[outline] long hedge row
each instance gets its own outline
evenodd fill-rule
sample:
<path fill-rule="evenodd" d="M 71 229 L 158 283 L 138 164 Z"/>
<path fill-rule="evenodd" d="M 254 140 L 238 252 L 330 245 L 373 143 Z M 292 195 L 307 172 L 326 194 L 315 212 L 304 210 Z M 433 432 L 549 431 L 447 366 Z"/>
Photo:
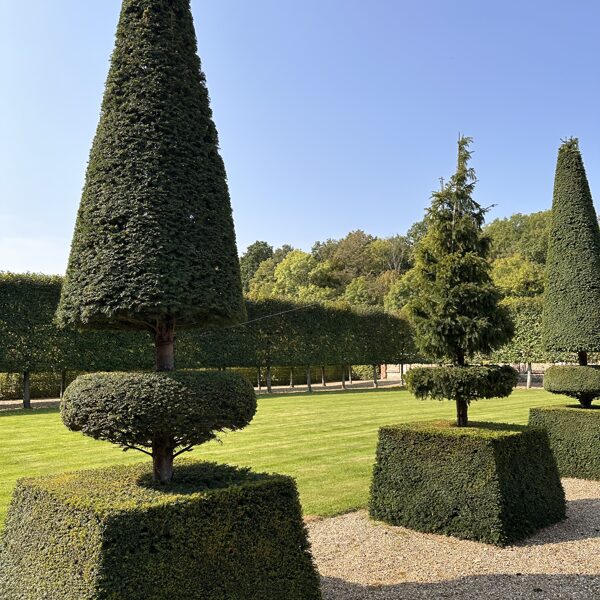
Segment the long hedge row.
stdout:
<path fill-rule="evenodd" d="M 413 353 L 410 331 L 405 320 L 379 311 L 361 312 L 338 306 L 302 305 L 276 300 L 247 302 L 248 319 L 246 323 L 223 329 L 202 331 L 181 329 L 177 334 L 177 368 L 202 368 L 372 364 L 407 361 Z M 30 372 L 141 370 L 151 369 L 153 364 L 153 348 L 150 336 L 143 332 L 82 332 L 57 327 L 53 321 L 62 285 L 62 277 L 54 276 L 0 273 L 0 372 Z"/>

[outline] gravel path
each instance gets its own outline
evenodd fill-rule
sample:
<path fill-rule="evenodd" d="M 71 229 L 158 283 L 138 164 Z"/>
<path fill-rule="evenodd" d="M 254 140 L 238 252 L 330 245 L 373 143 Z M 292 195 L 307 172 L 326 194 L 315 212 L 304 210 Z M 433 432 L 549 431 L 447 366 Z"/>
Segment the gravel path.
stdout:
<path fill-rule="evenodd" d="M 322 577 L 324 600 L 414 600 L 429 599 L 494 600 L 600 600 L 600 482 L 565 479 L 564 484 L 568 500 L 568 519 L 564 522 L 547 528 L 519 545 L 502 549 L 493 546 L 436 535 L 418 533 L 401 527 L 393 527 L 370 521 L 365 510 L 309 523 L 313 553 Z"/>

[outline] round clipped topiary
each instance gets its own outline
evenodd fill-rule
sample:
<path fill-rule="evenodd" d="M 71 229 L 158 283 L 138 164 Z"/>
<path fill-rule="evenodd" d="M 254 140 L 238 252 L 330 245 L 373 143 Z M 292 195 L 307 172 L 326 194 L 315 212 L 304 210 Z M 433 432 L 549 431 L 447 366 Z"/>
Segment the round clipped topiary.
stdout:
<path fill-rule="evenodd" d="M 558 366 L 553 366 L 546 370 L 544 377 L 544 389 L 550 392 L 565 395 L 569 397 L 576 398 L 584 408 L 589 408 L 594 399 L 600 397 L 600 368 L 593 366 Z"/>
<path fill-rule="evenodd" d="M 489 366 L 441 367 L 423 367 L 410 369 L 406 376 L 407 389 L 419 399 L 458 400 L 469 402 L 481 398 L 491 398 L 506 397 L 510 395 L 518 380 L 518 374 L 516 370 L 509 366 L 487 365 Z"/>
<path fill-rule="evenodd" d="M 172 450 L 181 447 L 180 453 L 194 446 L 215 438 L 219 432 L 243 429 L 253 419 L 257 405 L 254 389 L 250 382 L 241 376 L 227 372 L 175 372 L 149 373 L 95 373 L 80 376 L 66 389 L 61 406 L 62 420 L 69 429 L 82 432 L 94 438 L 110 441 L 123 447 L 143 450 L 152 448 L 158 431 L 162 441 Z"/>

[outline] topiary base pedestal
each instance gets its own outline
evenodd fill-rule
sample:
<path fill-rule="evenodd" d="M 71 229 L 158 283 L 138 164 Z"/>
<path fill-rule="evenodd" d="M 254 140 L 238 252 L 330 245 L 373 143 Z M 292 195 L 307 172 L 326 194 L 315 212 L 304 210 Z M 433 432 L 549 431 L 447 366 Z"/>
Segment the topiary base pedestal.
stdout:
<path fill-rule="evenodd" d="M 149 466 L 121 467 L 23 480 L 19 482 L 10 508 L 0 552 L 0 597 L 13 600 L 195 600 L 320 600 L 319 577 L 313 565 L 294 481 L 288 477 L 258 474 L 222 465 L 185 462 L 178 464 L 175 483 L 166 487 L 153 483 Z"/>
<path fill-rule="evenodd" d="M 447 422 L 436 422 L 387 427 L 380 430 L 369 508 L 372 518 L 420 531 L 454 536 L 504 546 L 526 537 L 541 528 L 562 520 L 565 516 L 565 498 L 555 461 L 550 450 L 546 433 L 540 429 L 488 423 L 478 423 L 466 428 L 459 428 Z"/>
<path fill-rule="evenodd" d="M 585 409 L 574 405 L 534 408 L 530 409 L 529 424 L 535 426 L 542 427 L 548 434 L 550 445 L 556 459 L 561 477 L 567 477 L 596 480 L 600 480 L 600 407 L 594 407 Z"/>

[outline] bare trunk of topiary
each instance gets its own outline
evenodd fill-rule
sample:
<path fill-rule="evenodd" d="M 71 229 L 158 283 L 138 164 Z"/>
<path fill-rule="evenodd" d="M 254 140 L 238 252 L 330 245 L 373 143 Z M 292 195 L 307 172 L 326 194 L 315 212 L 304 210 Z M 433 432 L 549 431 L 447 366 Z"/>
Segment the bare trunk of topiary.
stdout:
<path fill-rule="evenodd" d="M 172 480 L 173 474 L 174 446 L 174 440 L 170 436 L 160 433 L 156 433 L 153 438 L 152 443 L 153 473 L 154 480 L 163 483 L 168 483 Z M 175 324 L 173 319 L 168 319 L 157 324 L 155 332 L 155 370 L 159 372 L 170 371 L 174 370 L 174 338 Z"/>
<path fill-rule="evenodd" d="M 294 380 L 294 369 L 292 366 L 290 369 L 290 388 L 294 388 L 295 387 Z"/>
<path fill-rule="evenodd" d="M 324 366 L 321 366 L 321 376 L 322 386 L 325 387 L 327 386 L 326 378 L 325 374 L 325 370 Z"/>
<path fill-rule="evenodd" d="M 463 399 L 456 399 L 457 421 L 457 427 L 468 427 L 468 402 Z M 457 367 L 465 367 L 465 354 L 463 350 L 459 350 L 455 358 L 455 363 Z"/>
<path fill-rule="evenodd" d="M 456 402 L 457 416 L 457 427 L 468 427 L 468 405 L 467 401 L 463 400 L 458 400 L 457 398 Z"/>
<path fill-rule="evenodd" d="M 342 367 L 342 389 L 345 390 L 346 388 L 346 368 L 344 364 Z"/>
<path fill-rule="evenodd" d="M 583 351 L 579 351 L 578 354 L 578 361 L 580 366 L 587 366 L 588 364 L 588 359 L 587 352 Z"/>
<path fill-rule="evenodd" d="M 267 366 L 266 371 L 266 379 L 267 393 L 270 394 L 272 393 L 272 375 L 271 366 Z"/>
<path fill-rule="evenodd" d="M 307 368 L 307 391 L 310 393 L 312 393 L 312 385 L 311 368 L 309 365 Z"/>
<path fill-rule="evenodd" d="M 594 399 L 594 397 L 586 396 L 582 396 L 584 397 L 579 397 L 579 401 L 582 408 L 589 409 L 592 407 L 592 403 Z"/>
<path fill-rule="evenodd" d="M 30 382 L 30 371 L 23 371 L 23 409 L 31 409 L 31 405 Z"/>
<path fill-rule="evenodd" d="M 61 400 L 64 396 L 64 392 L 66 387 L 66 370 L 63 369 L 61 372 L 60 394 L 60 396 Z"/>
<path fill-rule="evenodd" d="M 527 362 L 527 389 L 531 389 L 532 387 L 532 366 L 531 362 Z"/>
<path fill-rule="evenodd" d="M 373 365 L 373 386 L 374 388 L 378 388 L 379 386 L 378 378 L 377 367 L 376 365 Z"/>

